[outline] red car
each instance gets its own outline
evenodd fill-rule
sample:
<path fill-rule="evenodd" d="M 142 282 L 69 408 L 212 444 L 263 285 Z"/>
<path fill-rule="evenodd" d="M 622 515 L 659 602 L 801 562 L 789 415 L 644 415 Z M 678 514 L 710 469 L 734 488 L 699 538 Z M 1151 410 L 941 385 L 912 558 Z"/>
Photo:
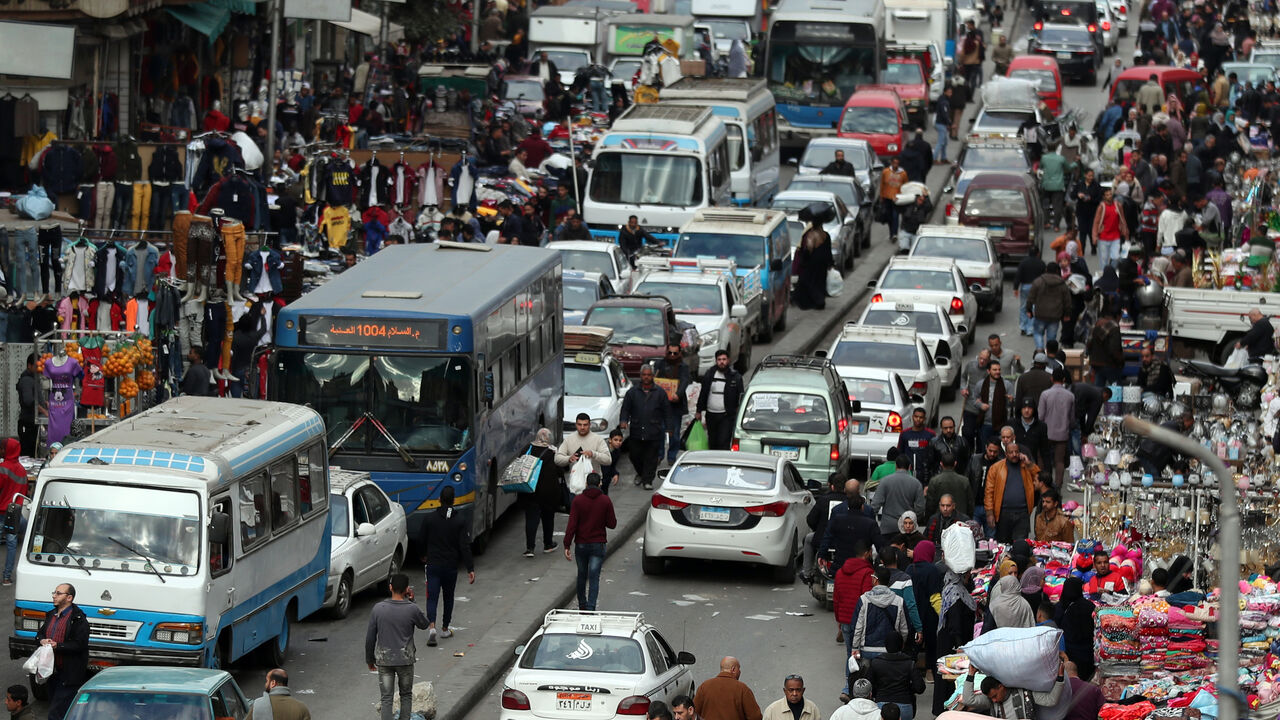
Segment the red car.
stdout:
<path fill-rule="evenodd" d="M 700 339 L 693 325 L 677 319 L 668 298 L 656 296 L 624 295 L 602 299 L 595 302 L 587 312 L 584 324 L 611 328 L 614 332 L 609 344 L 627 376 L 638 378 L 641 366 L 664 358 L 667 343 L 680 343 L 683 358 L 694 377 L 698 377 Z"/>
<path fill-rule="evenodd" d="M 1057 61 L 1054 57 L 1042 55 L 1025 55 L 1015 57 L 1010 63 L 1007 73 L 1009 78 L 1026 80 L 1036 85 L 1039 97 L 1055 116 L 1061 114 L 1063 107 L 1063 84 Z"/>
<path fill-rule="evenodd" d="M 892 88 L 885 86 L 863 86 L 850 97 L 845 106 L 838 126 L 837 137 L 866 140 L 880 158 L 885 159 L 899 154 L 904 144 L 904 127 L 907 123 L 907 112 L 900 97 Z"/>
<path fill-rule="evenodd" d="M 927 127 L 929 104 L 928 69 L 919 57 L 888 57 L 886 68 L 883 72 L 881 85 L 886 86 L 896 92 L 911 117 L 912 125 L 916 127 Z"/>
<path fill-rule="evenodd" d="M 1039 256 L 1041 252 L 1040 229 L 1045 218 L 1036 182 L 1027 173 L 983 172 L 973 178 L 966 189 L 959 210 L 959 221 L 961 225 L 985 228 L 995 247 L 1001 263 L 1016 263 L 1029 254 Z"/>

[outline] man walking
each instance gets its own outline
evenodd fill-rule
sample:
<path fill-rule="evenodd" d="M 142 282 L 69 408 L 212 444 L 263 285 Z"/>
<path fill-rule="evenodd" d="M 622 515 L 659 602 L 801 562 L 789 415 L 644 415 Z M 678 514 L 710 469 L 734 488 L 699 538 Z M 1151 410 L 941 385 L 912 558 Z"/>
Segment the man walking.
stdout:
<path fill-rule="evenodd" d="M 577 555 L 577 593 L 579 610 L 596 611 L 599 586 L 599 580 L 606 549 L 607 529 L 616 528 L 617 522 L 611 499 L 600 490 L 601 477 L 596 473 L 591 473 L 587 479 L 587 489 L 573 500 L 565 533 L 564 552 L 566 560 L 573 560 L 571 548 L 575 548 Z"/>
<path fill-rule="evenodd" d="M 941 458 L 948 453 L 954 456 L 956 466 L 962 468 L 967 467 L 970 454 L 970 447 L 967 441 L 957 433 L 957 427 L 954 418 L 950 416 L 943 416 L 939 422 L 939 432 L 930 443 L 932 468 L 931 477 L 942 469 Z"/>
<path fill-rule="evenodd" d="M 1010 543 L 1028 538 L 1030 533 L 1030 513 L 1034 500 L 1033 480 L 1039 473 L 1039 468 L 1023 456 L 1016 442 L 1006 446 L 1005 458 L 991 466 L 987 479 L 985 503 L 988 526 L 994 529 L 996 541 L 1003 543 Z"/>
<path fill-rule="evenodd" d="M 655 363 L 654 373 L 655 381 L 666 393 L 670 406 L 667 422 L 667 445 L 666 460 L 669 465 L 674 463 L 680 451 L 680 429 L 681 421 L 688 409 L 687 390 L 691 382 L 690 370 L 683 360 L 683 353 L 679 343 L 668 343 L 664 357 Z"/>
<path fill-rule="evenodd" d="M 1047 265 L 1045 271 L 1032 283 L 1027 300 L 1027 312 L 1033 320 L 1033 336 L 1036 349 L 1041 351 L 1045 346 L 1045 340 L 1056 340 L 1058 336 L 1059 323 L 1068 321 L 1072 305 L 1071 295 L 1062 276 L 1058 262 Z M 1062 251 L 1063 261 L 1069 261 L 1066 257 L 1066 253 Z"/>
<path fill-rule="evenodd" d="M 53 608 L 46 612 L 44 621 L 37 632 L 36 637 L 40 645 L 50 646 L 54 654 L 54 671 L 47 681 L 50 697 L 49 720 L 62 720 L 88 672 L 88 649 L 90 628 L 86 615 L 74 602 L 76 594 L 75 587 L 67 582 L 57 586 L 52 593 Z"/>
<path fill-rule="evenodd" d="M 933 160 L 935 165 L 948 164 L 947 155 L 947 144 L 950 133 L 952 120 L 951 105 L 952 88 L 948 85 L 944 87 L 943 94 L 935 103 L 935 115 L 934 122 L 938 140 L 934 148 Z"/>
<path fill-rule="evenodd" d="M 822 716 L 820 710 L 814 702 L 805 698 L 805 686 L 803 678 L 796 673 L 785 678 L 783 687 L 784 697 L 773 702 L 766 708 L 763 714 L 763 720 L 821 720 Z"/>
<path fill-rule="evenodd" d="M 879 196 L 889 229 L 890 242 L 896 243 L 898 239 L 899 224 L 899 212 L 896 200 L 902 186 L 909 181 L 906 171 L 900 167 L 900 159 L 896 155 L 891 157 L 889 167 L 884 168 L 881 174 L 879 188 Z"/>
<path fill-rule="evenodd" d="M 881 480 L 869 504 L 873 511 L 878 513 L 879 530 L 882 535 L 891 536 L 898 532 L 898 520 L 905 511 L 914 511 L 918 516 L 923 514 L 924 506 L 923 488 L 919 480 L 910 473 L 911 461 L 906 455 L 900 454 L 896 462 L 897 470 Z"/>
<path fill-rule="evenodd" d="M 428 629 L 430 622 L 415 603 L 408 576 L 403 573 L 395 573 L 389 580 L 391 597 L 377 603 L 372 610 L 368 625 L 365 642 L 366 662 L 370 670 L 378 671 L 381 705 L 381 720 L 392 720 L 393 696 L 398 686 L 400 700 L 399 720 L 410 720 L 412 709 L 412 696 L 416 650 L 413 636 L 415 628 Z"/>
<path fill-rule="evenodd" d="M 474 584 L 475 577 L 469 529 L 461 514 L 454 509 L 455 492 L 453 486 L 446 486 L 440 492 L 440 507 L 425 517 L 420 539 L 425 557 L 425 570 L 427 587 L 426 614 L 428 622 L 428 646 L 437 646 L 436 612 L 437 600 L 443 594 L 443 607 L 442 628 L 438 637 L 446 638 L 453 637 L 450 627 L 454 602 L 454 595 L 459 565 L 466 567 L 469 583 Z"/>
<path fill-rule="evenodd" d="M 705 681 L 699 686 L 694 699 L 696 714 L 705 720 L 762 720 L 763 716 L 754 695 L 748 686 L 740 681 L 741 665 L 735 657 L 724 657 L 720 662 L 720 671 L 718 675 Z"/>
<path fill-rule="evenodd" d="M 973 494 L 969 478 L 956 472 L 957 462 L 955 456 L 945 452 L 941 459 L 942 471 L 930 479 L 926 489 L 925 518 L 930 518 L 937 512 L 942 497 L 950 495 L 960 512 L 966 515 L 971 515 L 973 511 Z"/>
<path fill-rule="evenodd" d="M 245 720 L 268 718 L 275 720 L 311 720 L 309 709 L 294 697 L 288 685 L 288 674 L 283 668 L 275 668 L 268 672 L 264 686 L 265 693 L 253 702 Z"/>
<path fill-rule="evenodd" d="M 640 370 L 640 383 L 632 385 L 624 397 L 620 413 L 620 428 L 630 431 L 631 459 L 637 473 L 636 484 L 643 484 L 646 490 L 652 490 L 654 477 L 667 430 L 667 421 L 671 405 L 666 393 L 654 383 L 654 370 L 650 365 L 643 365 Z"/>
<path fill-rule="evenodd" d="M 556 452 L 554 461 L 557 466 L 566 468 L 584 457 L 591 462 L 591 472 L 601 473 L 602 468 L 612 464 L 612 455 L 607 439 L 591 431 L 591 416 L 586 413 L 579 413 L 575 419 L 575 433 L 566 437 Z"/>
<path fill-rule="evenodd" d="M 864 512 L 864 500 L 859 491 L 859 484 L 857 480 L 848 480 L 845 484 L 846 502 L 835 507 L 830 514 L 822 540 L 819 545 L 817 557 L 824 557 L 828 549 L 835 549 L 832 568 L 837 569 L 843 566 L 845 560 L 856 555 L 855 549 L 860 543 L 868 547 L 879 548 L 884 544 L 878 523 Z"/>
<path fill-rule="evenodd" d="M 1075 397 L 1065 386 L 1067 372 L 1060 368 L 1053 372 L 1053 385 L 1041 395 L 1038 408 L 1039 416 L 1045 424 L 1049 447 L 1049 454 L 1052 458 L 1054 470 L 1053 480 L 1055 488 L 1061 488 L 1064 481 L 1066 462 L 1071 435 L 1071 428 L 1076 416 Z"/>
<path fill-rule="evenodd" d="M 732 435 L 744 387 L 742 377 L 730 364 L 729 354 L 723 348 L 715 353 L 715 366 L 706 372 L 702 379 L 695 420 L 704 420 L 711 450 L 730 450 Z"/>
<path fill-rule="evenodd" d="M 1057 489 L 1050 488 L 1041 494 L 1040 507 L 1035 520 L 1035 539 L 1039 542 L 1058 542 L 1075 543 L 1075 532 L 1074 525 L 1070 519 L 1063 515 L 1060 509 L 1061 497 Z"/>
<path fill-rule="evenodd" d="M 979 440 L 982 413 L 977 396 L 971 393 L 970 389 L 976 383 L 981 381 L 987 374 L 990 361 L 990 352 L 988 348 L 982 348 L 975 358 L 965 363 L 962 370 L 961 385 L 961 394 L 964 398 L 962 413 L 962 435 L 971 447 L 980 450 L 985 443 Z"/>
<path fill-rule="evenodd" d="M 1014 398 L 1014 389 L 1011 382 L 1001 378 L 1001 363 L 992 356 L 988 362 L 986 376 L 976 382 L 967 390 L 977 409 L 976 421 L 979 427 L 979 442 L 983 444 L 1000 428 L 1007 424 Z"/>
<path fill-rule="evenodd" d="M 912 427 L 902 431 L 899 435 L 898 444 L 899 456 L 909 459 L 909 467 L 922 484 L 926 484 L 931 476 L 934 463 L 932 452 L 932 444 L 935 434 L 926 424 L 926 410 L 917 406 L 912 413 Z"/>
<path fill-rule="evenodd" d="M 29 696 L 27 687 L 23 685 L 12 685 L 7 688 L 5 699 L 5 706 L 10 715 L 10 720 L 35 720 L 34 710 L 29 701 Z"/>
<path fill-rule="evenodd" d="M 4 441 L 4 459 L 0 463 L 0 508 L 4 508 L 3 537 L 7 550 L 3 576 L 3 586 L 11 585 L 18 549 L 18 544 L 25 530 L 26 520 L 21 511 L 27 499 L 28 487 L 26 470 L 19 462 L 20 445 L 18 440 L 7 437 Z"/>
<path fill-rule="evenodd" d="M 181 390 L 183 395 L 196 396 L 214 396 L 214 392 L 211 383 L 211 372 L 204 363 L 203 356 L 204 351 L 202 347 L 193 345 L 189 350 L 187 357 L 189 365 L 182 381 Z"/>

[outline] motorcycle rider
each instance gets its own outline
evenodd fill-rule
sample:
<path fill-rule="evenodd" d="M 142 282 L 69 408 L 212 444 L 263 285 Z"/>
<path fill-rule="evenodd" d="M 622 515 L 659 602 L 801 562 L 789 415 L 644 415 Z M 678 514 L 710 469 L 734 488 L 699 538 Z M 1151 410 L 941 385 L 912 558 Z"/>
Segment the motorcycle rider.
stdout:
<path fill-rule="evenodd" d="M 825 534 L 828 520 L 835 507 L 847 500 L 843 489 L 846 482 L 845 476 L 840 471 L 829 474 L 826 492 L 819 496 L 807 516 L 807 524 L 812 530 L 805 539 L 804 550 L 804 564 L 801 577 L 805 584 L 811 584 L 817 548 Z"/>

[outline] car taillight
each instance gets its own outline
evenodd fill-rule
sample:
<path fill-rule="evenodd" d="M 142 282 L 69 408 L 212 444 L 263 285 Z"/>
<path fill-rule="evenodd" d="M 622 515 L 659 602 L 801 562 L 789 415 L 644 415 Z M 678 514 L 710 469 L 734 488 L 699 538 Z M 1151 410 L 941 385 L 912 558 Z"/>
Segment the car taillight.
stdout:
<path fill-rule="evenodd" d="M 902 419 L 900 414 L 896 412 L 889 412 L 886 424 L 887 432 L 900 432 L 902 427 Z"/>
<path fill-rule="evenodd" d="M 965 278 L 966 285 L 977 284 L 984 287 L 988 286 L 989 282 L 989 278 L 982 278 L 979 277 L 975 278 Z"/>
<path fill-rule="evenodd" d="M 744 510 L 750 515 L 761 517 L 780 517 L 785 514 L 789 506 L 788 502 L 780 501 L 763 505 L 745 507 Z"/>
<path fill-rule="evenodd" d="M 1097 25 L 1093 24 L 1088 24 L 1087 28 L 1089 32 L 1093 33 L 1097 31 Z"/>
<path fill-rule="evenodd" d="M 951 203 L 947 203 L 945 207 L 945 215 L 949 217 L 954 217 L 956 214 L 956 209 L 955 205 Z"/>
<path fill-rule="evenodd" d="M 840 418 L 837 424 L 839 432 L 843 432 L 847 429 L 848 425 L 848 420 L 845 418 Z M 850 401 L 853 401 L 854 397 L 850 396 Z"/>
<path fill-rule="evenodd" d="M 882 294 L 878 293 L 872 297 L 871 302 L 874 303 L 882 302 L 883 298 Z"/>
<path fill-rule="evenodd" d="M 659 493 L 654 493 L 651 499 L 651 507 L 655 509 L 664 510 L 680 510 L 688 507 L 688 503 L 669 498 Z"/>
<path fill-rule="evenodd" d="M 1102 23 L 1102 29 L 1105 31 L 1110 31 L 1111 29 L 1111 23 L 1108 21 L 1104 20 Z"/>
<path fill-rule="evenodd" d="M 838 444 L 832 444 L 830 449 L 829 458 L 832 461 L 839 461 L 841 456 L 839 446 Z"/>
<path fill-rule="evenodd" d="M 964 311 L 964 307 L 962 299 L 958 298 L 953 298 L 950 305 L 950 309 L 952 313 L 961 313 Z"/>
<path fill-rule="evenodd" d="M 523 692 L 513 689 L 505 689 L 502 694 L 501 705 L 503 709 L 526 711 L 530 711 L 530 704 L 528 698 Z"/>
<path fill-rule="evenodd" d="M 636 716 L 647 716 L 651 700 L 646 696 L 638 695 L 634 695 L 625 698 L 620 701 L 617 708 L 617 714 L 621 715 Z"/>
<path fill-rule="evenodd" d="M 1041 22 L 1038 22 L 1034 23 L 1033 28 L 1036 31 L 1041 31 L 1043 28 L 1043 23 Z"/>
<path fill-rule="evenodd" d="M 1117 11 L 1121 14 L 1127 14 L 1127 9 L 1124 5 L 1120 5 Z"/>
<path fill-rule="evenodd" d="M 1060 12 L 1064 16 L 1070 16 L 1071 14 L 1071 10 L 1067 8 L 1062 8 Z"/>
<path fill-rule="evenodd" d="M 928 388 L 927 383 L 918 381 L 912 384 L 910 391 L 915 394 L 925 395 Z"/>
<path fill-rule="evenodd" d="M 731 444 L 731 451 L 738 452 L 740 448 L 740 442 L 738 438 L 733 438 Z"/>

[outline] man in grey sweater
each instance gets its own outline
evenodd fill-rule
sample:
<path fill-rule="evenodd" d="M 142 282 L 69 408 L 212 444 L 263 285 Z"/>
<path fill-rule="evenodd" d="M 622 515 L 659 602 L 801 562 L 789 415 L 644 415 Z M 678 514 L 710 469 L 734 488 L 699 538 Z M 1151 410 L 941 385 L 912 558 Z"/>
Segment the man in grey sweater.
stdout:
<path fill-rule="evenodd" d="M 370 670 L 378 671 L 381 700 L 381 720 L 392 720 L 393 695 L 398 687 L 401 702 L 398 720 L 410 720 L 412 707 L 412 695 L 416 649 L 413 638 L 415 628 L 428 629 L 429 620 L 414 601 L 407 574 L 395 573 L 390 580 L 391 598 L 377 603 L 370 616 L 365 643 L 366 661 Z"/>
<path fill-rule="evenodd" d="M 925 510 L 923 487 L 919 480 L 910 473 L 911 459 L 907 454 L 900 454 L 896 462 L 897 471 L 882 478 L 869 504 L 873 511 L 877 513 L 880 532 L 887 537 L 898 532 L 898 521 L 903 513 L 910 510 L 921 516 Z"/>

